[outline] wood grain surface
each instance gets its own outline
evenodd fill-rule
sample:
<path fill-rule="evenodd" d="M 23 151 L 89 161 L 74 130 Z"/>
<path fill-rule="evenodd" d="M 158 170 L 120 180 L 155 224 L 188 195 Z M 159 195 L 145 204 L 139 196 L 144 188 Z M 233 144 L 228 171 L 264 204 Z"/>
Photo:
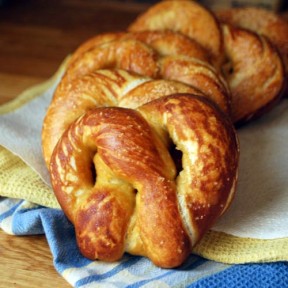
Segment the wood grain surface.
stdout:
<path fill-rule="evenodd" d="M 68 287 L 72 287 L 61 277 L 60 277 L 54 268 L 52 256 L 44 236 L 16 236 L 12 236 L 0 231 L 0 255 L 1 259 L 0 264 L 0 287 Z"/>
<path fill-rule="evenodd" d="M 125 30 L 128 24 L 142 11 L 150 4 L 138 3 L 131 1 L 71 0 L 50 1 L 36 0 L 7 0 L 0 7 L 0 105 L 14 98 L 25 89 L 47 79 L 55 73 L 60 64 L 80 43 L 98 33 Z M 54 269 L 52 256 L 44 235 L 23 237 L 7 235 L 0 229 L 0 287 L 27 287 L 31 288 L 38 287 L 71 287 Z"/>

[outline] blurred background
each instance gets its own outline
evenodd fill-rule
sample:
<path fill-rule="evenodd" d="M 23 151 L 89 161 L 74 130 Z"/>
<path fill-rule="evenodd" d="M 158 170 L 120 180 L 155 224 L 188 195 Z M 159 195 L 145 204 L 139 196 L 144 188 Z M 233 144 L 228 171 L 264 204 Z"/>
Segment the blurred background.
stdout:
<path fill-rule="evenodd" d="M 281 10 L 286 9 L 288 5 L 287 1 L 283 0 L 199 0 L 199 2 L 203 3 L 203 4 L 213 8 L 232 7 L 236 7 L 248 5 L 252 6 L 251 5 L 263 7 L 269 9 L 277 10 Z M 116 2 L 120 2 L 124 4 L 130 3 L 128 4 L 135 3 L 145 3 L 152 4 L 158 2 L 160 2 L 156 0 L 93 0 L 87 2 L 96 2 L 104 4 L 109 2 L 111 3 Z M 9 3 L 15 2 L 22 3 L 27 2 L 27 1 L 7 0 L 0 0 L 0 5 L 3 5 Z M 48 3 L 52 1 L 50 1 L 43 1 Z M 36 1 L 28 1 L 29 2 L 38 2 Z M 88 1 L 84 1 L 82 2 L 86 2 Z"/>
<path fill-rule="evenodd" d="M 283 0 L 220 0 L 216 1 L 210 0 L 202 0 L 198 2 L 200 2 L 209 7 L 213 9 L 219 9 L 227 7 L 233 7 L 250 6 L 263 7 L 261 8 L 270 9 L 276 11 L 282 11 L 286 9 L 287 5 L 287 1 Z"/>
<path fill-rule="evenodd" d="M 9 100 L 31 85 L 39 83 L 53 75 L 66 56 L 77 48 L 82 42 L 98 33 L 125 30 L 134 19 L 151 5 L 160 1 L 150 0 L 24 0 L 0 0 L 0 104 Z M 286 16 L 287 1 L 281 0 L 220 0 L 216 1 L 208 0 L 200 0 L 202 4 L 212 9 L 250 5 L 263 7 L 281 13 Z"/>

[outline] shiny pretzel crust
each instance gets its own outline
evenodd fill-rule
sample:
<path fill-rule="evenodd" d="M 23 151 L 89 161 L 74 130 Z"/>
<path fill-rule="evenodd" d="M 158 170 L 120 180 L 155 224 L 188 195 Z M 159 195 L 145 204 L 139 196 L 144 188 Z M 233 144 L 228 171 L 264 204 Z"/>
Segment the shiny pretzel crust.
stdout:
<path fill-rule="evenodd" d="M 206 96 L 196 89 L 192 87 L 176 81 L 160 79 L 156 80 L 122 70 L 116 69 L 114 70 L 100 70 L 82 77 L 76 78 L 69 82 L 64 78 L 60 83 L 49 106 L 43 123 L 42 134 L 42 149 L 45 162 L 48 168 L 53 150 L 60 137 L 73 121 L 88 111 L 96 107 L 117 106 L 131 108 L 136 108 L 145 103 L 163 96 L 175 93 L 192 93 L 206 97 Z"/>
<path fill-rule="evenodd" d="M 275 48 L 265 36 L 259 35 L 247 30 L 227 25 L 223 25 L 224 44 L 226 54 L 231 64 L 232 71 L 227 71 L 226 78 L 230 87 L 232 95 L 232 116 L 233 122 L 237 125 L 242 122 L 245 122 L 261 115 L 274 105 L 282 94 L 283 89 L 285 85 L 285 73 L 282 59 Z"/>
<path fill-rule="evenodd" d="M 264 35 L 274 44 L 275 44 L 281 55 L 285 65 L 287 74 L 288 70 L 288 25 L 287 21 L 281 18 L 281 16 L 271 11 L 259 8 L 253 7 L 244 7 L 242 8 L 236 8 L 217 11 L 216 15 L 221 22 L 227 24 L 235 26 L 235 27 L 247 29 L 259 34 Z"/>
<path fill-rule="evenodd" d="M 179 32 L 195 40 L 206 49 L 212 58 L 213 63 L 217 68 L 221 64 L 224 56 L 221 30 L 217 18 L 208 9 L 196 2 L 187 0 L 185 1 L 162 1 L 154 5 L 142 14 L 129 26 L 128 30 L 132 32 L 150 30 L 150 31 L 157 30 L 170 30 Z"/>
<path fill-rule="evenodd" d="M 72 55 L 70 60 L 70 64 L 76 61 L 81 58 L 84 54 L 106 43 L 112 42 L 118 40 L 137 40 L 142 42 L 148 45 L 158 52 L 161 56 L 170 55 L 179 55 L 196 58 L 203 61 L 211 63 L 207 52 L 199 43 L 192 39 L 186 36 L 176 32 L 172 31 L 164 31 L 149 31 L 129 32 L 125 32 L 105 33 L 97 35 L 89 39 L 79 46 L 76 50 Z"/>
<path fill-rule="evenodd" d="M 211 65 L 209 58 L 199 44 L 191 39 L 177 33 L 170 31 L 145 31 L 132 33 L 105 34 L 96 36 L 85 43 L 76 50 L 72 57 L 62 82 L 69 83 L 75 79 L 81 77 L 99 69 L 114 68 L 125 69 L 143 75 L 158 79 L 161 78 L 183 82 L 199 90 L 209 98 L 214 100 L 225 113 L 230 114 L 231 98 L 230 91 L 220 72 Z"/>
<path fill-rule="evenodd" d="M 191 94 L 179 94 L 160 98 L 146 104 L 135 110 L 126 108 L 110 107 L 93 109 L 75 122 L 66 131 L 57 145 L 51 159 L 50 169 L 52 185 L 59 202 L 67 216 L 75 225 L 77 240 L 81 251 L 86 257 L 108 261 L 116 261 L 126 251 L 132 254 L 148 256 L 156 265 L 163 267 L 175 267 L 184 262 L 194 245 L 214 222 L 228 207 L 233 197 L 237 177 L 239 152 L 237 138 L 233 125 L 224 114 L 208 101 Z M 174 144 L 182 153 L 182 167 L 178 173 L 170 152 Z M 93 161 L 95 168 L 91 169 Z"/>

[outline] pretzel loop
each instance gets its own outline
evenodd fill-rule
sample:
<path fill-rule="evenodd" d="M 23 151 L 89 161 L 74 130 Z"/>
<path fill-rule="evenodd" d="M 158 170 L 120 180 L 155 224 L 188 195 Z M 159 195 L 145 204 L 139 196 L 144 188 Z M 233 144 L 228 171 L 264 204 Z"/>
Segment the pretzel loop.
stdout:
<path fill-rule="evenodd" d="M 174 267 L 180 265 L 186 258 L 195 244 L 215 219 L 219 217 L 230 203 L 234 192 L 237 176 L 238 144 L 232 124 L 227 120 L 223 120 L 223 115 L 209 103 L 189 94 L 180 94 L 154 100 L 136 110 L 112 107 L 93 109 L 71 125 L 61 138 L 55 149 L 51 159 L 50 169 L 52 184 L 56 195 L 65 213 L 75 225 L 78 244 L 82 252 L 87 258 L 111 261 L 119 259 L 125 251 L 134 254 L 147 256 L 157 265 L 164 267 Z M 174 144 L 183 153 L 182 162 L 183 168 L 178 175 L 174 161 L 169 151 Z M 91 166 L 93 160 L 96 171 L 96 181 Z"/>
<path fill-rule="evenodd" d="M 49 107 L 43 124 L 42 137 L 42 145 L 44 158 L 48 167 L 51 155 L 56 144 L 61 136 L 71 123 L 87 111 L 96 107 L 116 106 L 130 108 L 136 108 L 145 103 L 163 96 L 175 93 L 195 93 L 201 96 L 201 92 L 194 88 L 174 81 L 162 80 L 153 80 L 147 77 L 128 72 L 124 70 L 116 69 L 114 70 L 99 70 L 95 72 L 73 80 L 70 84 L 65 81 L 60 82 L 52 101 Z M 63 118 L 63 122 L 58 120 Z"/>

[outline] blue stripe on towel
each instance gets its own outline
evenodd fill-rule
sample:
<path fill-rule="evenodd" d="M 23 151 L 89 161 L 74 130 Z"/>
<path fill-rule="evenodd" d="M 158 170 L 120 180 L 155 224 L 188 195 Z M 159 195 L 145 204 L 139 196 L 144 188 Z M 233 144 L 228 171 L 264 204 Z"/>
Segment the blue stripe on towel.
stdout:
<path fill-rule="evenodd" d="M 89 276 L 78 281 L 77 282 L 75 285 L 75 287 L 80 287 L 89 283 L 97 281 L 101 281 L 103 280 L 111 277 L 123 270 L 126 269 L 131 266 L 138 262 L 141 258 L 142 257 L 132 256 L 126 261 L 121 263 L 114 268 L 107 272 L 102 274 L 97 274 L 90 276 Z"/>
<path fill-rule="evenodd" d="M 5 213 L 0 214 L 0 222 L 1 222 L 8 217 L 12 216 L 13 214 L 22 203 L 24 201 L 19 201 L 18 203 L 13 206 L 7 211 L 3 212 Z"/>
<path fill-rule="evenodd" d="M 189 270 L 194 269 L 199 266 L 207 262 L 208 261 L 204 259 L 199 257 L 199 258 L 193 259 L 194 261 L 191 263 L 182 265 L 180 268 L 174 269 L 169 269 L 168 271 L 164 269 L 160 269 L 162 270 L 162 273 L 159 275 L 155 277 L 150 277 L 152 278 L 148 279 L 133 283 L 133 284 L 126 286 L 126 288 L 137 288 L 142 286 L 150 282 L 152 282 L 156 280 L 158 280 L 165 277 L 170 276 L 173 274 L 177 274 L 185 271 L 187 272 Z"/>
<path fill-rule="evenodd" d="M 52 253 L 56 270 L 61 273 L 68 268 L 72 268 L 83 267 L 91 263 L 92 261 L 82 256 L 77 246 L 75 234 L 73 225 L 68 220 L 62 210 L 48 208 L 40 206 L 33 206 L 30 208 L 25 207 L 21 208 L 21 202 L 15 206 L 6 213 L 8 216 L 13 214 L 12 228 L 14 235 L 26 235 L 45 234 L 51 251 Z"/>
<path fill-rule="evenodd" d="M 162 269 L 153 265 L 147 258 L 134 256 L 125 254 L 122 260 L 117 264 L 106 263 L 94 261 L 84 258 L 81 254 L 77 246 L 74 228 L 61 210 L 47 208 L 39 206 L 31 205 L 25 201 L 19 200 L 0 199 L 1 201 L 0 222 L 12 216 L 11 221 L 12 231 L 18 234 L 25 235 L 29 235 L 35 233 L 41 233 L 45 234 L 53 256 L 54 266 L 59 273 L 66 277 L 67 281 L 76 287 L 115 287 L 119 288 L 123 287 L 127 288 L 150 287 L 165 287 L 214 288 L 219 287 L 224 288 L 228 287 L 249 288 L 288 287 L 288 262 L 236 265 L 231 266 L 203 259 L 197 256 L 191 255 L 181 267 L 172 270 Z"/>
<path fill-rule="evenodd" d="M 92 261 L 82 256 L 79 250 L 77 245 L 74 227 L 61 210 L 53 209 L 48 209 L 41 212 L 41 219 L 44 229 L 45 234 L 53 256 L 55 266 L 58 272 L 62 274 L 64 270 L 71 268 L 80 268 L 85 266 L 91 263 Z"/>
<path fill-rule="evenodd" d="M 42 211 L 46 209 L 48 209 L 36 205 L 29 208 L 25 207 L 24 203 L 23 205 L 24 207 L 19 206 L 19 207 L 15 212 L 13 216 L 12 226 L 13 232 L 16 235 L 32 235 L 43 234 L 44 232 L 42 224 L 40 217 Z"/>
<path fill-rule="evenodd" d="M 234 287 L 241 288 L 272 288 L 276 287 L 287 288 L 288 286 L 288 262 L 279 262 L 277 263 L 270 263 L 250 264 L 234 265 L 227 269 L 219 273 L 201 279 L 196 283 L 189 286 L 186 288 L 203 288 L 207 287 L 212 288 L 219 288 L 217 287 L 226 288 Z"/>

